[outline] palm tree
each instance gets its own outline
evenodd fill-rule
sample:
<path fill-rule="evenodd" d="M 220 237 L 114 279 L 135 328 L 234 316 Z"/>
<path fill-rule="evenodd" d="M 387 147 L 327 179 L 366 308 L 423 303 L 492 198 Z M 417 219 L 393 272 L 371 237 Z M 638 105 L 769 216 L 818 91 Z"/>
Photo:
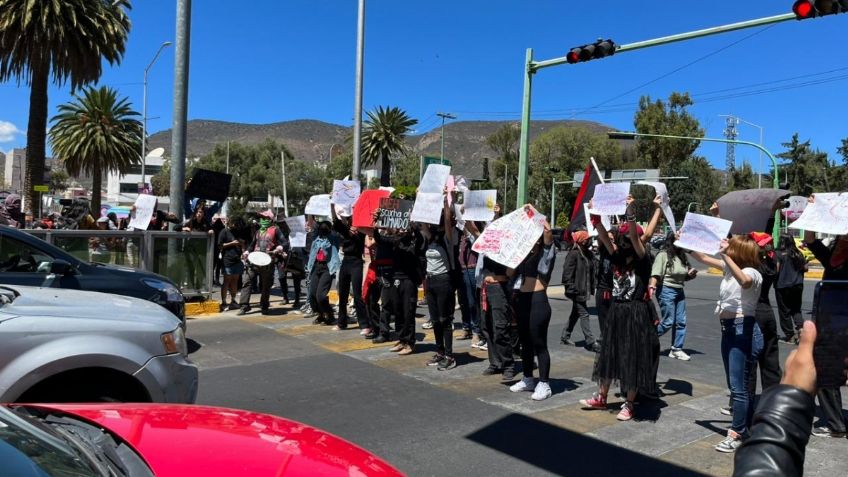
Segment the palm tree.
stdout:
<path fill-rule="evenodd" d="M 140 114 L 133 110 L 126 97 L 119 99 L 116 91 L 107 87 L 96 88 L 88 87 L 83 90 L 83 95 L 75 95 L 75 101 L 58 106 L 59 113 L 51 119 L 52 125 L 49 133 L 51 145 L 54 152 L 64 163 L 65 169 L 70 175 L 77 177 L 82 173 L 90 174 L 93 180 L 91 210 L 96 219 L 100 212 L 102 175 L 104 171 L 123 173 L 131 166 L 140 162 L 138 151 L 141 145 L 142 125 L 137 118 Z"/>
<path fill-rule="evenodd" d="M 380 182 L 381 186 L 390 186 L 391 160 L 392 155 L 402 152 L 407 148 L 405 138 L 411 127 L 418 123 L 417 119 L 410 118 L 406 112 L 396 107 L 379 107 L 374 111 L 367 113 L 368 117 L 363 131 L 361 156 L 363 165 L 368 166 L 375 164 L 379 159 L 381 163 L 381 175 Z"/>
<path fill-rule="evenodd" d="M 131 9 L 128 0 L 64 0 L 58 1 L 0 0 L 0 83 L 14 79 L 31 87 L 27 140 L 25 190 L 26 204 L 28 208 L 37 203 L 38 197 L 32 186 L 42 184 L 44 179 L 46 132 L 48 109 L 48 79 L 61 86 L 69 81 L 73 91 L 96 81 L 101 77 L 103 58 L 111 64 L 120 63 L 124 53 L 130 22 L 124 8 Z"/>

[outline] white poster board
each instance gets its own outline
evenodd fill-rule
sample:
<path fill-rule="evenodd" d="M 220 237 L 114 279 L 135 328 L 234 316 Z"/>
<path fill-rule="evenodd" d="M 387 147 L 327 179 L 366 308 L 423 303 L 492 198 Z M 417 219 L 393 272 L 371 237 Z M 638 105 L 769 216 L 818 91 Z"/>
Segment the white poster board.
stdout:
<path fill-rule="evenodd" d="M 627 207 L 627 198 L 630 192 L 630 184 L 625 182 L 597 184 L 595 187 L 592 201 L 592 213 L 599 215 L 621 215 L 625 214 Z"/>
<path fill-rule="evenodd" d="M 487 257 L 510 268 L 515 268 L 523 261 L 544 231 L 545 216 L 532 208 L 528 210 L 520 208 L 490 223 L 474 243 L 472 250 L 481 253 L 485 253 Z"/>
<path fill-rule="evenodd" d="M 799 196 L 792 196 L 787 199 L 789 203 L 789 207 L 782 209 L 782 213 L 789 221 L 793 221 L 798 219 L 806 208 L 808 201 L 807 197 Z"/>
<path fill-rule="evenodd" d="M 286 218 L 285 221 L 290 231 L 289 238 L 290 246 L 294 248 L 299 247 L 306 247 L 306 238 L 307 234 L 306 227 L 306 219 L 304 215 Z"/>
<path fill-rule="evenodd" d="M 344 206 L 352 207 L 356 200 L 360 196 L 361 185 L 359 181 L 339 180 L 333 180 L 333 190 L 331 196 L 331 203 Z"/>
<path fill-rule="evenodd" d="M 157 204 L 157 197 L 152 195 L 143 194 L 139 194 L 135 202 L 135 210 L 127 227 L 136 230 L 146 230 L 151 220 Z"/>
<path fill-rule="evenodd" d="M 449 166 L 438 164 L 429 164 L 421 180 L 418 188 L 418 192 L 433 193 L 443 193 L 450 174 L 451 167 Z"/>
<path fill-rule="evenodd" d="M 666 185 L 660 182 L 641 181 L 636 184 L 642 184 L 650 186 L 654 188 L 657 196 L 658 194 L 661 198 L 661 202 L 660 207 L 664 215 L 672 230 L 676 232 L 677 228 L 675 219 L 672 211 L 670 207 L 670 200 Z"/>
<path fill-rule="evenodd" d="M 440 192 L 439 193 L 425 192 L 418 192 L 410 216 L 410 221 L 439 225 L 444 209 L 444 194 Z"/>
<path fill-rule="evenodd" d="M 713 255 L 719 252 L 721 241 L 727 237 L 733 222 L 724 219 L 688 212 L 685 217 L 683 225 L 680 231 L 680 238 L 676 240 L 675 246 L 686 249 Z"/>
<path fill-rule="evenodd" d="M 305 207 L 305 215 L 312 215 L 328 217 L 331 215 L 331 196 L 328 194 L 322 194 L 311 196 Z"/>
<path fill-rule="evenodd" d="M 790 228 L 808 230 L 823 233 L 838 235 L 848 234 L 848 193 L 820 193 L 815 195 L 815 201 L 806 207 L 798 220 L 789 225 Z"/>
<path fill-rule="evenodd" d="M 466 220 L 487 222 L 493 220 L 495 214 L 494 210 L 497 198 L 497 190 L 470 190 L 463 193 L 464 198 L 463 207 L 464 208 L 463 217 Z"/>

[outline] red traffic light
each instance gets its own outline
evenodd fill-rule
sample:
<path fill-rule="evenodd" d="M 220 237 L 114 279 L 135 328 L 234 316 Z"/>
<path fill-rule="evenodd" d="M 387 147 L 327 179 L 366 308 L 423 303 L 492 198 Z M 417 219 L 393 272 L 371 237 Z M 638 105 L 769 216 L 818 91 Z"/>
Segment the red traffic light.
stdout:
<path fill-rule="evenodd" d="M 798 20 L 800 20 L 841 13 L 848 12 L 848 0 L 797 0 L 793 5 L 792 10 Z"/>
<path fill-rule="evenodd" d="M 608 40 L 599 40 L 593 44 L 584 45 L 579 47 L 572 48 L 566 56 L 567 62 L 571 64 L 588 61 L 594 59 L 598 59 L 613 55 L 615 53 L 616 47 L 615 43 L 611 40 L 607 39 Z"/>
<path fill-rule="evenodd" d="M 812 3 L 808 0 L 797 0 L 793 5 L 792 10 L 798 20 L 802 19 L 813 18 L 815 15 L 815 10 Z"/>

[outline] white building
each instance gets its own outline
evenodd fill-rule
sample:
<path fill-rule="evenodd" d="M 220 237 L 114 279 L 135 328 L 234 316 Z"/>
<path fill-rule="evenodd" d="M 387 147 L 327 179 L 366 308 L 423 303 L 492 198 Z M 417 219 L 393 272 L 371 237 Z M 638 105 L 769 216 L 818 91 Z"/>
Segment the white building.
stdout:
<path fill-rule="evenodd" d="M 126 175 L 120 175 L 117 173 L 109 173 L 106 179 L 106 194 L 107 202 L 112 205 L 130 205 L 134 204 L 139 192 L 139 186 L 142 182 L 141 171 L 141 164 L 131 165 Z M 145 171 L 145 182 L 150 183 L 152 176 L 156 175 L 162 168 L 164 161 L 162 157 L 147 156 L 146 160 Z M 159 204 L 168 203 L 167 197 L 159 197 Z M 152 192 L 156 194 L 157 190 Z"/>

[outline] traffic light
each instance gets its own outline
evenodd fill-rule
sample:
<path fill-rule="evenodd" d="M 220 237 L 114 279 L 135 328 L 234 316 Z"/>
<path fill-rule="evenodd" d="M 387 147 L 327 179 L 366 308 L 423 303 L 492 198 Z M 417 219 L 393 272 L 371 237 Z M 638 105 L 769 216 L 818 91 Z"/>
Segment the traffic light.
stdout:
<path fill-rule="evenodd" d="M 846 12 L 848 12 L 848 0 L 797 0 L 793 5 L 792 10 L 798 20 L 813 18 Z"/>
<path fill-rule="evenodd" d="M 608 39 L 607 40 L 599 39 L 595 43 L 572 48 L 566 56 L 567 62 L 571 64 L 588 61 L 594 59 L 598 59 L 613 55 L 616 49 L 616 45 L 612 40 Z"/>

